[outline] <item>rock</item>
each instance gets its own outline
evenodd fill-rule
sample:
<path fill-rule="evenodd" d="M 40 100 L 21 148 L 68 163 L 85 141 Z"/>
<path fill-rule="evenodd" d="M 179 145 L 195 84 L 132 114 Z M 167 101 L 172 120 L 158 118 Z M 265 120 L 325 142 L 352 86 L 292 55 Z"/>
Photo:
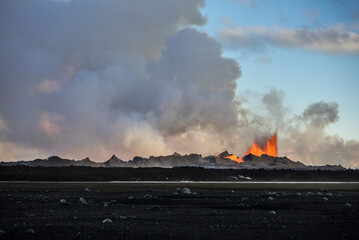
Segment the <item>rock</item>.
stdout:
<path fill-rule="evenodd" d="M 30 228 L 26 230 L 25 233 L 30 234 L 35 234 L 35 231 L 31 228 Z"/>
<path fill-rule="evenodd" d="M 329 192 L 325 194 L 327 195 L 325 196 L 331 196 L 329 197 L 333 196 L 333 194 Z"/>
<path fill-rule="evenodd" d="M 274 196 L 278 196 L 278 193 L 276 192 L 269 192 L 266 194 Z"/>
<path fill-rule="evenodd" d="M 89 188 L 85 188 L 86 193 L 87 192 L 90 192 L 90 189 Z"/>
<path fill-rule="evenodd" d="M 314 196 L 315 194 L 311 192 L 307 192 L 306 195 L 307 196 Z"/>
<path fill-rule="evenodd" d="M 69 204 L 65 199 L 61 199 L 60 202 L 62 205 L 68 205 Z"/>
<path fill-rule="evenodd" d="M 323 198 L 324 201 L 328 201 L 328 198 L 324 197 Z"/>
<path fill-rule="evenodd" d="M 112 220 L 109 218 L 107 218 L 103 220 L 102 223 L 112 223 Z"/>
<path fill-rule="evenodd" d="M 215 210 L 214 209 L 211 213 L 211 215 L 218 215 L 218 212 Z"/>
<path fill-rule="evenodd" d="M 152 199 L 152 195 L 148 194 L 147 194 L 142 197 L 145 199 Z"/>
<path fill-rule="evenodd" d="M 318 191 L 317 193 L 316 191 L 316 195 L 321 196 L 325 195 L 323 193 Z"/>
<path fill-rule="evenodd" d="M 303 195 L 299 192 L 294 195 L 300 196 Z"/>
<path fill-rule="evenodd" d="M 110 203 L 111 202 L 105 202 L 104 205 L 104 207 L 108 207 Z"/>
<path fill-rule="evenodd" d="M 0 236 L 6 234 L 6 232 L 5 231 L 0 229 Z"/>
<path fill-rule="evenodd" d="M 273 211 L 269 211 L 267 214 L 271 215 L 275 215 L 276 213 L 276 212 L 272 210 Z"/>
<path fill-rule="evenodd" d="M 46 196 L 42 196 L 42 199 L 47 201 L 51 199 L 50 198 Z"/>
<path fill-rule="evenodd" d="M 110 203 L 117 203 L 117 201 L 115 200 L 111 200 Z"/>
<path fill-rule="evenodd" d="M 133 196 L 129 196 L 128 199 L 131 200 L 135 198 Z"/>
<path fill-rule="evenodd" d="M 182 193 L 187 194 L 191 194 L 192 193 L 190 189 L 188 188 L 183 188 L 182 191 Z"/>
<path fill-rule="evenodd" d="M 122 220 L 126 220 L 128 218 L 125 216 L 119 216 L 119 219 Z"/>
<path fill-rule="evenodd" d="M 81 197 L 79 200 L 82 205 L 87 205 L 88 204 L 86 200 L 85 199 Z"/>
<path fill-rule="evenodd" d="M 272 197 L 268 197 L 268 201 L 269 200 L 273 201 L 275 199 Z"/>
<path fill-rule="evenodd" d="M 351 204 L 349 203 L 345 203 L 345 207 L 351 207 Z"/>

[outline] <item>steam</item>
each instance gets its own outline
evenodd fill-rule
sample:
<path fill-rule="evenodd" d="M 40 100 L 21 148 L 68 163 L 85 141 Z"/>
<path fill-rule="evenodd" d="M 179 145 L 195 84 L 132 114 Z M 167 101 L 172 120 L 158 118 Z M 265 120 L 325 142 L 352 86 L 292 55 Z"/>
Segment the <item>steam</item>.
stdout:
<path fill-rule="evenodd" d="M 359 166 L 359 141 L 353 140 L 345 140 L 337 135 L 329 135 L 326 131 L 328 126 L 339 120 L 339 105 L 334 102 L 326 102 L 322 101 L 310 104 L 300 115 L 291 115 L 289 108 L 284 105 L 285 93 L 279 90 L 273 89 L 264 94 L 253 94 L 253 91 L 241 97 L 247 97 L 248 102 L 241 106 L 242 120 L 242 129 L 246 129 L 248 136 L 250 136 L 249 129 L 254 139 L 259 142 L 268 132 L 268 128 L 272 131 L 278 128 L 279 136 L 278 140 L 279 150 L 279 155 L 283 156 L 287 156 L 291 159 L 301 161 L 306 164 L 314 165 L 339 164 L 349 167 L 356 168 Z M 254 106 L 256 101 L 253 99 L 261 100 Z M 255 111 L 250 109 L 256 109 Z"/>
<path fill-rule="evenodd" d="M 261 111 L 257 112 L 245 105 L 252 100 L 247 96 L 235 96 L 236 81 L 241 75 L 240 67 L 235 60 L 223 57 L 221 45 L 214 39 L 191 27 L 205 25 L 206 19 L 198 10 L 205 5 L 203 0 L 154 1 L 140 0 L 119 1 L 115 0 L 99 1 L 93 0 L 81 1 L 0 1 L 0 160 L 11 161 L 56 155 L 77 159 L 87 157 L 102 162 L 114 154 L 126 161 L 136 155 L 144 156 L 170 154 L 174 152 L 189 153 L 216 154 L 227 149 L 232 153 L 240 155 L 245 152 L 255 139 L 261 139 L 271 130 L 279 129 L 280 154 L 286 154 L 296 160 L 304 160 L 308 163 L 341 163 L 347 166 L 357 166 L 359 143 L 353 140 L 345 142 L 341 137 L 325 135 L 326 126 L 338 120 L 338 104 L 322 102 L 311 104 L 300 116 L 288 117 L 289 110 L 283 105 L 284 93 L 275 89 L 264 95 L 257 94 Z"/>
<path fill-rule="evenodd" d="M 25 159 L 53 154 L 74 158 L 90 157 L 101 162 L 114 153 L 125 160 L 137 155 L 147 156 L 171 153 L 175 151 L 212 153 L 214 148 L 221 149 L 228 131 L 237 127 L 237 110 L 233 102 L 237 79 L 241 73 L 237 62 L 223 57 L 220 43 L 189 26 L 205 24 L 206 19 L 198 10 L 205 5 L 203 1 L 98 1 L 84 1 L 11 1 L 1 2 L 0 69 L 1 160 Z"/>

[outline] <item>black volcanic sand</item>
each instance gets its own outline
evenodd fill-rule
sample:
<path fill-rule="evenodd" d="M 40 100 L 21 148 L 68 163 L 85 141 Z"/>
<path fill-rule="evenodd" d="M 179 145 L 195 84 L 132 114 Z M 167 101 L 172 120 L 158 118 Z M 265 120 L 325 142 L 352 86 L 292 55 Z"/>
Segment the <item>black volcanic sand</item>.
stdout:
<path fill-rule="evenodd" d="M 239 176 L 249 177 L 254 181 L 344 181 L 354 181 L 359 182 L 359 170 L 345 170 L 341 171 L 317 170 L 283 170 L 245 169 L 208 169 L 197 167 L 161 168 L 119 168 L 75 167 L 39 167 L 17 166 L 8 167 L 0 166 L 0 181 L 179 181 L 183 180 L 196 181 L 237 181 L 236 178 L 241 181 L 247 181 Z"/>
<path fill-rule="evenodd" d="M 182 240 L 187 239 L 358 239 L 359 229 L 359 192 L 357 188 L 350 191 L 302 190 L 281 191 L 271 192 L 255 190 L 222 190 L 191 189 L 195 193 L 187 194 L 168 185 L 168 190 L 150 190 L 146 184 L 146 189 L 134 191 L 115 192 L 92 189 L 88 191 L 48 190 L 0 190 L 0 229 L 7 233 L 0 234 L 0 239 L 178 239 Z M 60 199 L 65 199 L 72 204 L 66 205 L 60 204 Z M 105 218 L 110 218 L 113 223 L 101 223 Z M 79 202 L 80 197 L 84 198 L 88 204 L 84 205 Z M 33 229 L 35 233 L 24 233 L 29 228 Z M 108 206 L 104 207 L 106 201 Z"/>

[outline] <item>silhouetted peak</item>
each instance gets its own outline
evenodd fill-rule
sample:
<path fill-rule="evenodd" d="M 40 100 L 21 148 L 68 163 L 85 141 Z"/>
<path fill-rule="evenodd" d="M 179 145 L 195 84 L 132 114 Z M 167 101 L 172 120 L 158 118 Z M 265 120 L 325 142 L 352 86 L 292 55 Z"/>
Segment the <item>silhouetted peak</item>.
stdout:
<path fill-rule="evenodd" d="M 225 151 L 218 155 L 219 157 L 224 158 L 229 156 L 231 155 L 227 152 L 229 151 Z"/>
<path fill-rule="evenodd" d="M 173 156 L 180 156 L 182 155 L 177 152 L 175 152 L 174 151 Z"/>

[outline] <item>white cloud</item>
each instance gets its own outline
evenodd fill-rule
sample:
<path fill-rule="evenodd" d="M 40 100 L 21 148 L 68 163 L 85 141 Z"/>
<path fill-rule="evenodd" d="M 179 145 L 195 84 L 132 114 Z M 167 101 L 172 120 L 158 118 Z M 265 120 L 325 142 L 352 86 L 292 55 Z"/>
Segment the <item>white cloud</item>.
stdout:
<path fill-rule="evenodd" d="M 264 63 L 268 63 L 267 64 L 272 62 L 272 59 L 270 57 L 263 55 L 264 56 L 259 56 L 256 60 L 256 62 Z"/>
<path fill-rule="evenodd" d="M 220 39 L 227 47 L 240 49 L 261 50 L 265 49 L 270 46 L 281 47 L 303 48 L 304 49 L 323 52 L 330 54 L 337 54 L 354 53 L 359 54 L 359 35 L 354 32 L 346 31 L 342 28 L 339 27 L 326 29 L 322 28 L 318 28 L 314 30 L 302 28 L 300 29 L 280 28 L 274 27 L 270 28 L 263 26 L 259 26 L 241 27 L 237 26 L 235 27 L 228 27 L 221 30 L 219 34 Z"/>

